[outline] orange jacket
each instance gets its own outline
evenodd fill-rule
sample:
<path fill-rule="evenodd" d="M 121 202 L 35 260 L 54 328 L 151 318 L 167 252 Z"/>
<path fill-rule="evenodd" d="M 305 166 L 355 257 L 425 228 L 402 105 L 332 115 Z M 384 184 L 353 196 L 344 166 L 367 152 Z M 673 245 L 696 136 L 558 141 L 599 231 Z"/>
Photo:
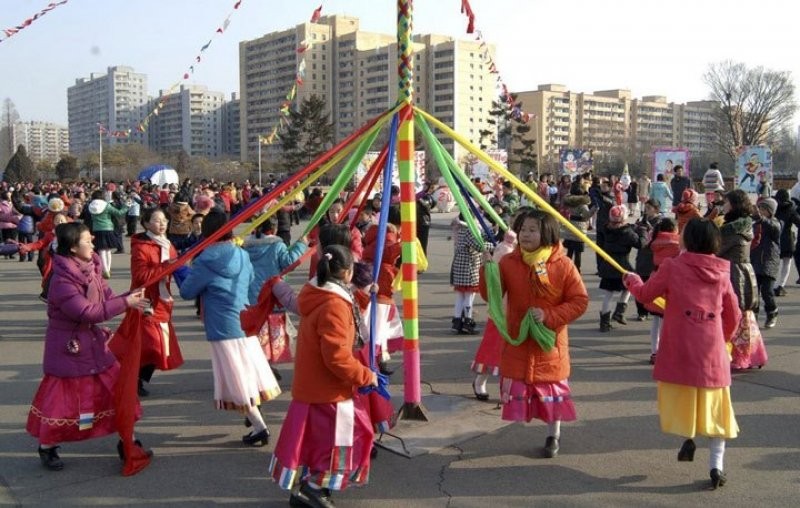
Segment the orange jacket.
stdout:
<path fill-rule="evenodd" d="M 579 273 L 572 262 L 565 255 L 563 247 L 559 244 L 555 246 L 546 266 L 549 284 L 545 285 L 524 261 L 519 248 L 500 259 L 499 266 L 503 294 L 507 296 L 506 313 L 509 336 L 517 338 L 521 322 L 530 307 L 543 308 L 545 315 L 544 324 L 556 332 L 556 346 L 549 352 L 544 352 L 535 340 L 530 338 L 518 346 L 513 346 L 504 341 L 500 365 L 501 376 L 529 383 L 556 382 L 567 379 L 570 374 L 570 364 L 567 325 L 582 315 L 588 307 L 588 295 Z M 480 279 L 480 291 L 483 298 L 488 298 L 483 267 Z"/>
<path fill-rule="evenodd" d="M 371 381 L 372 372 L 357 360 L 353 350 L 356 331 L 352 308 L 352 301 L 348 293 L 336 284 L 329 282 L 321 287 L 316 286 L 316 279 L 304 284 L 297 299 L 299 313 L 301 317 L 298 333 L 292 394 L 293 399 L 302 402 L 316 404 L 338 402 L 352 398 L 354 388 L 367 385 Z"/>

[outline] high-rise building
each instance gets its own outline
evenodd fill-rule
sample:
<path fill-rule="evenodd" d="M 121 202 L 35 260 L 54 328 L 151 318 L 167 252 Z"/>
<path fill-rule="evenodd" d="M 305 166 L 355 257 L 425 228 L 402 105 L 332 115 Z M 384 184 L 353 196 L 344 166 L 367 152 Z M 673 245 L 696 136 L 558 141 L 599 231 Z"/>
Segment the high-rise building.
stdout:
<path fill-rule="evenodd" d="M 227 156 L 239 159 L 240 155 L 240 100 L 237 92 L 231 93 L 231 99 L 223 104 L 222 121 L 222 153 Z"/>
<path fill-rule="evenodd" d="M 184 150 L 188 155 L 215 158 L 223 155 L 223 122 L 225 94 L 221 92 L 214 92 L 201 85 L 181 85 L 179 90 L 171 94 L 165 94 L 162 89 L 157 98 L 153 99 L 154 103 L 164 103 L 158 114 L 151 117 L 148 128 L 150 148 L 164 154 L 171 154 Z"/>
<path fill-rule="evenodd" d="M 358 18 L 340 15 L 324 16 L 316 23 L 304 23 L 287 30 L 270 33 L 257 39 L 240 42 L 241 156 L 242 161 L 254 161 L 259 136 L 268 134 L 279 121 L 279 108 L 294 83 L 299 63 L 305 58 L 305 76 L 295 99 L 297 103 L 312 95 L 321 96 L 329 107 L 337 141 L 344 138 L 372 118 L 392 107 L 397 102 L 398 92 L 396 35 L 360 31 Z M 442 35 L 420 35 L 413 38 L 414 103 L 437 117 L 476 144 L 480 141 L 480 130 L 487 128 L 492 101 L 496 96 L 496 78 L 489 71 L 483 55 L 484 51 L 478 42 L 457 40 Z M 264 147 L 262 156 L 273 162 L 279 157 L 279 146 Z M 449 139 L 441 137 L 445 147 L 458 158 L 464 152 Z M 494 46 L 488 45 L 489 54 L 494 56 Z M 309 48 L 302 52 L 296 51 L 301 45 Z"/>
<path fill-rule="evenodd" d="M 538 85 L 537 90 L 520 92 L 516 94 L 524 112 L 533 114 L 531 129 L 527 137 L 536 140 L 535 148 L 540 171 L 554 171 L 557 167 L 560 151 L 567 148 L 582 148 L 594 151 L 596 157 L 605 153 L 627 153 L 634 157 L 649 153 L 654 147 L 673 147 L 688 148 L 693 156 L 713 154 L 717 149 L 716 138 L 718 128 L 714 112 L 718 104 L 713 101 L 699 101 L 682 104 L 668 102 L 664 96 L 648 96 L 635 100 L 628 89 L 598 91 L 591 94 L 570 91 L 566 86 L 554 84 Z"/>
<path fill-rule="evenodd" d="M 148 103 L 146 74 L 135 73 L 133 68 L 122 66 L 109 67 L 106 74 L 92 73 L 89 78 L 79 78 L 67 91 L 70 152 L 77 155 L 87 151 L 98 151 L 99 135 L 99 122 L 109 132 L 122 132 L 130 129 L 130 136 L 111 136 L 104 139 L 104 143 L 111 144 L 134 143 L 146 143 L 146 134 L 138 131 L 137 126 L 147 113 L 146 108 Z"/>
<path fill-rule="evenodd" d="M 54 164 L 60 159 L 61 155 L 69 153 L 69 133 L 66 127 L 47 122 L 31 122 L 18 122 L 13 127 L 13 146 L 24 145 L 26 149 L 28 157 L 35 163 L 45 160 Z"/>

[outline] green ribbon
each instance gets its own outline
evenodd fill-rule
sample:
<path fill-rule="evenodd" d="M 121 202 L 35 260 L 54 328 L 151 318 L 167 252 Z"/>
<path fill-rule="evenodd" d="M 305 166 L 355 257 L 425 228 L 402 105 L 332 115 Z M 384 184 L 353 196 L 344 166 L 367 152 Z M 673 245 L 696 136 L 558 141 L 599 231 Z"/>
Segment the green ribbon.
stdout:
<path fill-rule="evenodd" d="M 484 272 L 488 296 L 489 314 L 494 323 L 504 340 L 514 346 L 518 346 L 531 336 L 545 352 L 551 351 L 556 344 L 556 333 L 547 327 L 534 316 L 531 308 L 527 311 L 520 324 L 519 334 L 516 339 L 511 337 L 508 332 L 508 327 L 503 305 L 499 265 L 493 261 L 487 261 L 484 266 Z"/>

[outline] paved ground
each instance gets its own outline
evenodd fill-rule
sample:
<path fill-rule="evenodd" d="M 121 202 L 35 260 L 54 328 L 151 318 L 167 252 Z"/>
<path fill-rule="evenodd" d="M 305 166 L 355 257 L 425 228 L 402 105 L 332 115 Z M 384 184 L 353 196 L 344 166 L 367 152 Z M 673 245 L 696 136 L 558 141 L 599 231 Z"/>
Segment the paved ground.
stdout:
<path fill-rule="evenodd" d="M 451 251 L 446 224 L 452 216 L 436 215 L 431 236 L 431 269 L 420 277 L 423 393 L 456 400 L 460 417 L 487 426 L 468 439 L 437 450 L 431 437 L 432 452 L 409 459 L 382 450 L 374 464 L 369 487 L 342 492 L 335 497 L 339 506 L 454 507 L 551 505 L 556 506 L 670 506 L 703 504 L 717 506 L 796 506 L 800 487 L 800 338 L 800 288 L 790 284 L 789 296 L 779 299 L 780 319 L 778 327 L 765 333 L 770 360 L 766 369 L 737 374 L 731 392 L 741 428 L 740 438 L 729 443 L 725 461 L 729 484 L 713 493 L 705 490 L 708 479 L 708 443 L 701 439 L 695 463 L 677 463 L 676 456 L 681 439 L 659 432 L 654 385 L 650 377 L 648 323 L 633 322 L 608 334 L 598 334 L 597 277 L 585 276 L 592 298 L 588 313 L 570 328 L 573 364 L 572 385 L 580 420 L 563 426 L 561 455 L 551 460 L 538 458 L 545 436 L 545 425 L 498 425 L 497 384 L 489 386 L 493 399 L 482 404 L 472 397 L 468 367 L 480 336 L 451 336 L 449 329 L 453 298 L 447 283 Z M 114 437 L 64 445 L 62 454 L 67 466 L 60 472 L 47 472 L 38 463 L 35 440 L 23 431 L 28 408 L 40 377 L 45 308 L 37 299 L 39 278 L 34 263 L 0 260 L 0 506 L 120 506 L 285 506 L 287 498 L 265 475 L 272 444 L 260 449 L 244 448 L 239 441 L 245 430 L 238 415 L 213 409 L 209 349 L 190 303 L 177 304 L 175 321 L 187 363 L 175 372 L 157 373 L 144 406 L 145 416 L 137 428 L 139 436 L 157 454 L 151 467 L 133 478 L 120 477 Z M 273 436 L 277 434 L 290 397 L 287 393 L 264 407 Z M 115 254 L 112 287 L 127 289 L 129 257 Z M 441 418 L 428 422 L 431 436 L 441 434 L 449 419 Z M 586 253 L 585 273 L 594 273 L 594 255 Z M 289 387 L 291 367 L 282 367 L 284 386 Z M 481 302 L 477 311 L 479 322 L 486 317 L 486 308 Z M 402 390 L 400 374 L 395 375 L 393 391 Z M 298 273 L 289 281 L 298 285 L 303 277 Z"/>

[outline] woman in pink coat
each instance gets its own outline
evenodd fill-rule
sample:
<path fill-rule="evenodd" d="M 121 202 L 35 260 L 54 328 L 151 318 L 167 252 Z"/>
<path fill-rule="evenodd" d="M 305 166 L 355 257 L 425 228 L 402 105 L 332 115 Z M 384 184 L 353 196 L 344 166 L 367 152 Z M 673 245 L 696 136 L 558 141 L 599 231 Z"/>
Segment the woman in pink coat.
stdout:
<path fill-rule="evenodd" d="M 711 221 L 693 218 L 683 230 L 682 243 L 686 250 L 677 257 L 665 260 L 645 284 L 637 274 L 627 273 L 623 283 L 639 301 L 652 301 L 658 297 L 666 298 L 661 338 L 653 375 L 658 385 L 658 406 L 662 431 L 687 437 L 678 454 L 678 461 L 692 461 L 696 447 L 693 439 L 696 433 L 710 438 L 710 473 L 712 489 L 724 485 L 726 478 L 723 472 L 725 440 L 737 437 L 738 429 L 730 397 L 730 358 L 726 348 L 741 318 L 737 297 L 730 280 L 730 263 L 714 255 L 720 244 L 720 231 Z"/>
<path fill-rule="evenodd" d="M 60 442 L 76 441 L 103 436 L 116 432 L 114 398 L 112 394 L 121 368 L 108 348 L 109 330 L 98 325 L 125 311 L 130 306 L 141 310 L 149 304 L 141 290 L 118 296 L 114 295 L 101 275 L 101 263 L 98 255 L 94 253 L 91 234 L 85 224 L 69 223 L 58 226 L 56 233 L 58 247 L 52 262 L 53 269 L 48 298 L 48 323 L 45 340 L 43 365 L 44 375 L 30 408 L 26 430 L 39 440 L 39 456 L 44 467 L 51 470 L 61 470 L 64 466 L 57 452 Z"/>

